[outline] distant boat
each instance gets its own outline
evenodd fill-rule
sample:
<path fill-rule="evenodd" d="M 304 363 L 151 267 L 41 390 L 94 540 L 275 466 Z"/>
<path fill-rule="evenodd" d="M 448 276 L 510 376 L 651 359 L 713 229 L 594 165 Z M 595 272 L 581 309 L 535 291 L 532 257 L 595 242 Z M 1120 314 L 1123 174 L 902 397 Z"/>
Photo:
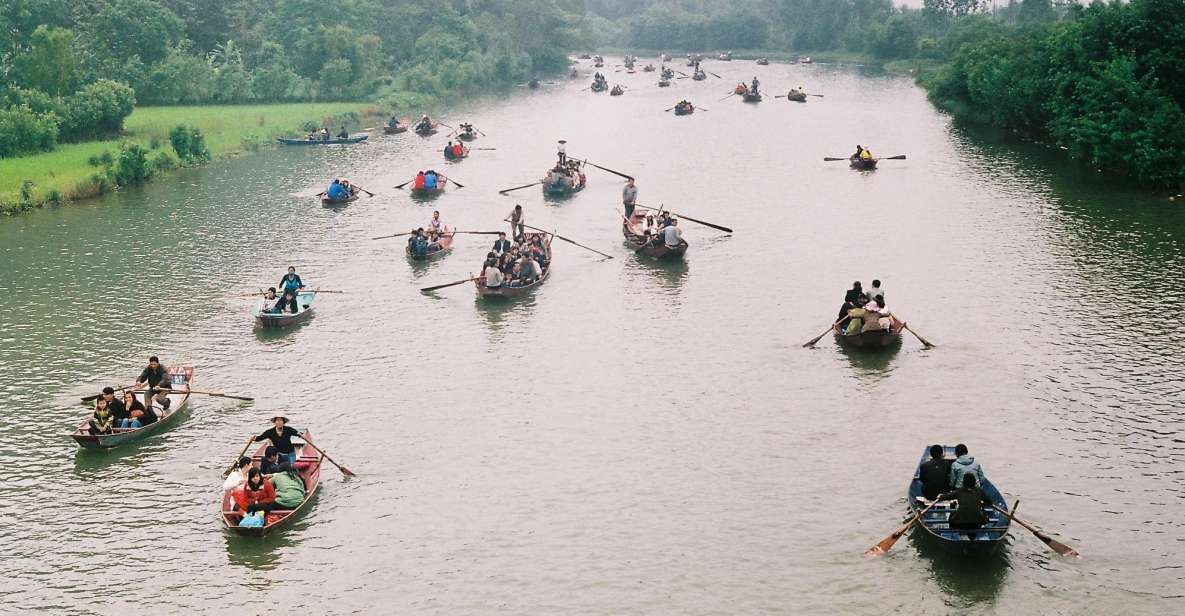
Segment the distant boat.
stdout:
<path fill-rule="evenodd" d="M 278 143 L 285 145 L 307 146 L 314 145 L 346 145 L 359 143 L 368 140 L 369 134 L 363 134 L 343 139 L 342 138 L 324 139 L 312 139 L 304 138 L 300 139 L 284 138 L 279 138 Z"/>

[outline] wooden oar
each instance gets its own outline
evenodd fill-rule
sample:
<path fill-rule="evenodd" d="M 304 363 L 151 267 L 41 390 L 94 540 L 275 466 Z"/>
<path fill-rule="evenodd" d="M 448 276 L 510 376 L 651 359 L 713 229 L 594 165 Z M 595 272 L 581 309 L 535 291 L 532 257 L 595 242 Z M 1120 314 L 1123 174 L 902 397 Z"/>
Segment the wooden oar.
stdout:
<path fill-rule="evenodd" d="M 834 323 L 830 326 L 823 332 L 819 335 L 803 344 L 802 347 L 812 347 L 825 335 L 829 332 L 834 331 L 835 326 L 842 322 L 845 317 L 841 317 Z"/>
<path fill-rule="evenodd" d="M 406 232 L 390 235 L 375 237 L 372 238 L 372 240 L 376 240 L 393 238 L 408 235 L 414 234 L 414 232 Z"/>
<path fill-rule="evenodd" d="M 1010 518 L 1031 532 L 1039 539 L 1056 552 L 1063 556 L 1075 558 L 1081 558 L 1081 554 L 1072 548 L 1046 535 L 1023 520 L 1001 509 L 997 506 L 993 505 L 996 510 L 1006 515 L 1010 515 Z"/>
<path fill-rule="evenodd" d="M 396 189 L 401 189 L 407 185 L 415 181 L 415 177 L 413 179 L 401 184 L 394 187 Z"/>
<path fill-rule="evenodd" d="M 326 195 L 327 191 L 323 191 L 321 192 L 316 194 L 315 196 L 317 197 L 321 197 L 325 195 Z"/>
<path fill-rule="evenodd" d="M 908 325 L 905 321 L 902 321 L 902 325 L 904 329 L 905 329 L 915 336 L 926 348 L 931 348 L 936 346 L 930 342 L 913 330 Z"/>
<path fill-rule="evenodd" d="M 304 438 L 307 445 L 323 455 L 328 460 L 337 467 L 342 474 L 349 477 L 354 477 L 357 475 L 349 469 L 339 464 L 330 457 L 328 453 L 315 446 L 308 438 Z"/>
<path fill-rule="evenodd" d="M 191 394 L 208 395 L 214 397 L 220 397 L 248 401 L 254 401 L 254 397 L 249 397 L 233 395 L 222 392 L 217 392 L 197 390 L 182 390 L 167 388 L 156 388 L 155 391 L 158 392 L 164 391 L 177 394 Z M 141 389 L 132 391 L 135 393 L 145 393 L 150 390 Z"/>
<path fill-rule="evenodd" d="M 731 233 L 734 231 L 730 228 L 689 217 L 679 213 L 673 212 L 669 212 L 673 215 L 679 218 L 723 231 L 727 233 Z M 638 204 L 634 205 L 643 209 L 662 212 L 661 208 L 657 210 L 649 207 Z"/>
<path fill-rule="evenodd" d="M 849 161 L 850 163 L 851 158 L 826 157 L 825 157 L 822 159 L 826 162 Z"/>
<path fill-rule="evenodd" d="M 251 435 L 243 449 L 230 465 L 224 472 L 222 476 L 225 478 L 232 472 L 238 463 L 239 459 L 243 457 L 254 441 L 255 436 Z"/>
<path fill-rule="evenodd" d="M 919 521 L 924 514 L 937 504 L 937 500 L 925 508 L 896 530 L 864 553 L 865 558 L 877 557 L 884 554 L 891 549 L 898 539 L 906 533 L 913 525 Z"/>
<path fill-rule="evenodd" d="M 464 188 L 465 186 L 456 181 L 449 177 L 442 174 L 441 173 L 440 177 L 444 177 L 446 180 L 450 181 L 458 187 L 456 188 Z"/>
<path fill-rule="evenodd" d="M 81 402 L 88 402 L 93 401 L 99 398 L 104 394 L 101 393 L 99 394 L 91 395 L 89 396 L 81 397 Z M 131 385 L 124 385 L 117 387 L 113 388 L 115 392 L 126 390 L 132 387 Z"/>
<path fill-rule="evenodd" d="M 635 179 L 631 176 L 618 171 L 606 168 L 590 162 L 587 160 L 582 161 L 586 164 L 593 166 L 597 168 L 630 180 Z"/>
<path fill-rule="evenodd" d="M 727 96 L 717 100 L 720 102 L 726 100 L 731 97 L 736 95 L 735 91 L 734 91 Z"/>
<path fill-rule="evenodd" d="M 477 279 L 476 277 L 472 277 L 454 282 L 441 285 L 434 286 L 420 289 L 422 293 L 426 293 L 445 288 L 462 284 L 473 281 Z"/>
<path fill-rule="evenodd" d="M 504 195 L 509 192 L 531 187 L 543 183 L 538 181 L 530 184 L 516 187 L 498 191 L 499 193 Z"/>
<path fill-rule="evenodd" d="M 367 193 L 370 197 L 374 197 L 376 195 L 375 194 L 365 189 L 360 186 L 356 186 L 357 188 L 363 192 Z"/>
<path fill-rule="evenodd" d="M 717 74 L 714 73 L 709 71 L 704 71 L 718 78 L 723 78 Z"/>
<path fill-rule="evenodd" d="M 906 155 L 898 155 L 896 156 L 889 157 L 878 159 L 879 160 L 905 160 L 907 159 Z"/>
<path fill-rule="evenodd" d="M 825 96 L 821 94 L 807 94 L 807 96 L 810 96 L 823 98 Z"/>
<path fill-rule="evenodd" d="M 496 231 L 453 231 L 449 233 L 458 234 L 477 234 L 492 235 L 496 235 L 504 232 Z"/>
<path fill-rule="evenodd" d="M 546 230 L 526 225 L 523 225 L 525 228 L 544 233 L 549 234 L 556 238 L 560 239 L 577 246 L 598 254 L 610 259 L 615 258 L 612 256 L 576 242 L 575 241 Z"/>
<path fill-rule="evenodd" d="M 496 151 L 496 148 L 490 148 L 480 147 L 478 148 L 469 148 L 470 150 L 487 151 Z"/>

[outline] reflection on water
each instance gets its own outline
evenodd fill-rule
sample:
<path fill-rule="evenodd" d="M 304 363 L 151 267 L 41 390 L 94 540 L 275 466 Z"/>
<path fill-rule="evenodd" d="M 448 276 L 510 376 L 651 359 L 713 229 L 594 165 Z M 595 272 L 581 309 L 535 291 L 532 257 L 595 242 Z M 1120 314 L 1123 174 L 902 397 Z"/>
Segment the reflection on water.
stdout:
<path fill-rule="evenodd" d="M 946 604 L 955 610 L 984 610 L 992 607 L 1005 583 L 1011 568 L 1009 561 L 1011 534 L 997 546 L 997 550 L 988 556 L 972 558 L 952 553 L 944 549 L 925 533 L 914 528 L 909 537 L 909 541 L 919 557 L 928 564 L 931 578 L 943 594 Z"/>

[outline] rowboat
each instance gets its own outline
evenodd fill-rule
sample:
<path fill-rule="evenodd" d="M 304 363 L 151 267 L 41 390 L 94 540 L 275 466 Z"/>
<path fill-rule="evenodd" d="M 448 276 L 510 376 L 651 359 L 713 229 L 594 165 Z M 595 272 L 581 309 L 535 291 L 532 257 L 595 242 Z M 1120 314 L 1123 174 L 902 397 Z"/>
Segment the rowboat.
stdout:
<path fill-rule="evenodd" d="M 873 170 L 877 167 L 878 159 L 860 159 L 854 158 L 850 160 L 850 167 L 854 169 L 863 170 Z"/>
<path fill-rule="evenodd" d="M 610 93 L 611 96 L 619 96 L 624 94 L 624 89 L 619 86 L 614 86 Z"/>
<path fill-rule="evenodd" d="M 473 141 L 478 138 L 478 134 L 475 132 L 463 132 L 463 131 L 457 134 L 457 138 L 463 141 Z"/>
<path fill-rule="evenodd" d="M 322 197 L 321 200 L 322 205 L 329 207 L 347 204 L 357 200 L 361 191 L 355 190 L 348 197 L 338 198 L 332 198 L 327 195 Z"/>
<path fill-rule="evenodd" d="M 838 324 L 833 325 L 833 332 L 840 345 L 849 348 L 882 348 L 892 346 L 900 343 L 904 324 L 894 316 L 890 316 L 892 323 L 889 331 L 879 329 L 874 331 L 846 334 Z"/>
<path fill-rule="evenodd" d="M 454 241 L 455 233 L 446 227 L 437 242 L 429 243 L 427 255 L 421 256 L 413 256 L 410 242 L 405 248 L 405 253 L 408 258 L 415 261 L 428 261 L 446 255 L 451 249 Z"/>
<path fill-rule="evenodd" d="M 462 154 L 459 156 L 451 153 L 443 155 L 445 159 L 450 161 L 463 159 L 469 156 L 470 148 L 464 147 L 462 149 Z"/>
<path fill-rule="evenodd" d="M 658 86 L 661 87 L 670 87 L 671 83 L 672 82 L 668 79 L 664 78 L 658 82 Z"/>
<path fill-rule="evenodd" d="M 788 101 L 804 103 L 807 102 L 807 95 L 803 92 L 796 90 L 790 90 L 786 96 Z"/>
<path fill-rule="evenodd" d="M 760 102 L 764 99 L 760 93 L 752 92 L 745 92 L 742 96 L 743 102 Z"/>
<path fill-rule="evenodd" d="M 320 470 L 325 456 L 305 443 L 295 444 L 297 456 L 295 467 L 304 481 L 306 492 L 304 499 L 293 510 L 276 510 L 266 513 L 264 527 L 242 527 L 238 525 L 244 514 L 238 510 L 231 493 L 224 493 L 220 511 L 226 528 L 237 535 L 246 536 L 264 536 L 287 525 L 296 518 L 298 513 L 305 510 L 316 493 L 319 486 Z M 252 467 L 258 468 L 263 458 L 265 450 L 272 443 L 263 440 L 252 455 Z M 307 430 L 302 433 L 301 438 L 308 438 L 312 434 Z"/>
<path fill-rule="evenodd" d="M 590 88 L 592 92 L 601 92 L 606 90 L 610 87 L 606 83 L 602 82 L 594 81 Z"/>
<path fill-rule="evenodd" d="M 417 124 L 414 130 L 419 136 L 429 136 L 437 133 L 438 129 L 439 123 L 434 122 L 428 125 Z"/>
<path fill-rule="evenodd" d="M 631 218 L 622 217 L 622 229 L 626 244 L 628 245 L 638 254 L 656 259 L 679 259 L 686 253 L 688 246 L 687 241 L 681 241 L 679 247 L 671 248 L 661 241 L 656 244 L 649 241 L 650 237 L 641 232 L 641 228 L 645 221 L 645 214 L 635 211 Z"/>
<path fill-rule="evenodd" d="M 486 287 L 484 274 L 474 279 L 474 283 L 479 297 L 484 298 L 508 298 L 526 295 L 545 282 L 550 275 L 551 269 L 552 252 L 550 246 L 553 236 L 548 233 L 524 233 L 524 243 L 528 244 L 538 237 L 542 238 L 547 252 L 547 267 L 543 269 L 541 276 L 534 282 L 527 285 L 512 287 L 504 285 L 500 287 L 492 288 Z"/>
<path fill-rule="evenodd" d="M 1008 532 L 1011 522 L 1011 517 L 993 508 L 984 510 L 987 521 L 985 525 L 977 529 L 949 529 L 948 519 L 954 510 L 954 502 L 942 502 L 927 511 L 918 524 L 926 535 L 934 539 L 942 548 L 955 553 L 966 555 L 984 555 L 992 553 Z M 911 510 L 915 516 L 930 504 L 923 498 L 923 488 L 920 476 L 920 465 L 930 459 L 929 446 L 924 451 L 907 491 L 907 498 Z M 1009 508 L 1002 493 L 985 477 L 980 488 L 995 506 L 1007 512 Z M 943 446 L 945 459 L 954 461 L 955 457 L 953 446 Z"/>
<path fill-rule="evenodd" d="M 689 104 L 687 105 L 676 105 L 674 108 L 674 114 L 677 116 L 689 115 L 694 113 L 694 106 Z"/>
<path fill-rule="evenodd" d="M 801 64 L 812 64 L 813 60 L 809 57 L 800 57 L 797 61 Z"/>
<path fill-rule="evenodd" d="M 402 124 L 394 127 L 388 125 L 383 127 L 384 134 L 397 134 L 405 132 L 408 130 L 408 126 L 406 124 Z"/>
<path fill-rule="evenodd" d="M 257 326 L 265 328 L 282 328 L 306 321 L 313 315 L 313 302 L 317 291 L 306 291 L 297 292 L 297 313 L 275 313 L 267 311 L 271 306 L 265 304 L 274 303 L 270 300 L 263 300 L 253 313 Z"/>
<path fill-rule="evenodd" d="M 586 185 L 586 175 L 582 172 L 577 171 L 575 177 L 565 175 L 555 182 L 548 182 L 546 176 L 541 182 L 543 193 L 547 196 L 555 196 L 560 197 L 572 195 L 584 189 Z"/>
<path fill-rule="evenodd" d="M 438 176 L 437 184 L 435 188 L 417 188 L 413 187 L 409 189 L 410 193 L 413 197 L 423 199 L 436 197 L 443 193 L 447 184 L 447 179 L 442 177 Z"/>
<path fill-rule="evenodd" d="M 759 65 L 769 65 L 769 61 L 768 59 L 763 57 L 764 58 L 760 58 L 756 59 L 756 64 Z"/>
<path fill-rule="evenodd" d="M 702 81 L 707 79 L 706 73 L 702 71 L 697 71 L 693 74 L 692 79 L 696 81 Z"/>
<path fill-rule="evenodd" d="M 346 145 L 359 143 L 368 140 L 369 134 L 363 134 L 343 139 L 342 138 L 326 139 L 310 139 L 304 138 L 300 139 L 278 138 L 278 142 L 283 145 L 295 145 L 299 146 L 320 145 Z"/>
<path fill-rule="evenodd" d="M 721 61 L 730 61 L 732 60 L 732 56 L 730 52 L 725 52 L 727 53 L 723 53 L 719 54 L 717 59 Z"/>
<path fill-rule="evenodd" d="M 648 64 L 642 68 L 643 72 L 652 72 L 656 71 L 656 67 L 652 64 Z"/>
<path fill-rule="evenodd" d="M 168 396 L 170 402 L 167 411 L 154 403 L 153 409 L 159 419 L 155 422 L 138 428 L 113 428 L 112 434 L 90 435 L 89 430 L 89 422 L 93 414 L 85 416 L 71 435 L 80 447 L 90 449 L 109 449 L 140 439 L 163 430 L 169 425 L 174 423 L 188 405 L 194 370 L 192 366 L 173 366 L 166 368 L 173 382 L 173 390 Z"/>
<path fill-rule="evenodd" d="M 529 89 L 538 89 L 540 86 L 540 81 L 537 79 L 531 79 L 527 85 Z"/>
<path fill-rule="evenodd" d="M 586 53 L 583 53 L 576 57 L 580 59 L 584 60 L 591 59 L 591 55 Z"/>

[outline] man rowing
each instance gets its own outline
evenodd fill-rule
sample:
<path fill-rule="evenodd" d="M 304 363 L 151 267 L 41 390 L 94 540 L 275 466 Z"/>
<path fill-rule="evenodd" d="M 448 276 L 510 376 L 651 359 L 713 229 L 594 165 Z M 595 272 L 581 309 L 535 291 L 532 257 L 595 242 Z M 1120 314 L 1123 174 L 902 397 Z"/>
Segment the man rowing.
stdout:
<path fill-rule="evenodd" d="M 525 234 L 525 215 L 521 204 L 516 204 L 514 208 L 504 220 L 510 223 L 512 236 L 517 243 Z"/>
<path fill-rule="evenodd" d="M 303 282 L 297 273 L 294 266 L 289 266 L 287 272 L 282 278 L 279 285 L 281 291 L 285 293 L 291 292 L 294 295 L 304 288 Z"/>
<path fill-rule="evenodd" d="M 145 408 L 151 408 L 151 404 L 154 398 L 161 408 L 167 411 L 171 402 L 167 394 L 172 388 L 171 377 L 166 369 L 160 362 L 158 356 L 151 356 L 146 367 L 142 371 L 133 384 L 133 389 L 140 389 L 147 384 L 147 390 L 145 394 Z"/>
<path fill-rule="evenodd" d="M 424 114 L 421 119 L 416 125 L 415 130 L 418 132 L 428 131 L 432 129 L 432 122 L 427 114 Z"/>
<path fill-rule="evenodd" d="M 638 189 L 633 178 L 629 178 L 626 185 L 623 190 L 622 198 L 625 209 L 625 214 L 626 218 L 632 218 L 634 212 L 636 199 L 638 194 Z"/>
<path fill-rule="evenodd" d="M 759 94 L 758 87 L 759 89 L 759 82 L 756 76 L 754 76 L 751 83 L 750 93 L 755 96 Z"/>

